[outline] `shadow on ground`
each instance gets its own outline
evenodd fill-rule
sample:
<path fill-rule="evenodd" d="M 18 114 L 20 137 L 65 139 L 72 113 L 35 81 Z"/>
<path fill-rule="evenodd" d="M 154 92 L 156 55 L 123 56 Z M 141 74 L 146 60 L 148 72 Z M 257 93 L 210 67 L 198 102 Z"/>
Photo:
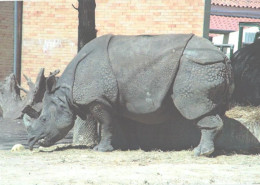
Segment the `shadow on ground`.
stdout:
<path fill-rule="evenodd" d="M 115 135 L 113 139 L 113 144 L 115 148 L 124 150 L 133 149 L 142 149 L 147 151 L 156 149 L 165 151 L 170 150 L 181 150 L 190 149 L 198 145 L 200 138 L 200 132 L 192 122 L 183 119 L 179 119 L 168 123 L 157 125 L 149 125 L 139 124 L 125 119 L 121 124 L 116 126 Z M 216 145 L 217 153 L 230 152 L 254 154 L 260 152 L 260 123 L 242 123 L 232 118 L 224 117 L 224 127 L 222 131 L 218 136 L 216 140 Z M 14 144 L 22 144 L 28 149 L 27 140 L 27 135 L 26 130 L 21 120 L 11 121 L 13 120 L 6 120 L 0 119 L 0 150 L 10 150 Z M 57 143 L 72 143 L 72 130 L 65 138 Z"/>
<path fill-rule="evenodd" d="M 140 148 L 144 150 L 151 150 L 158 149 L 166 151 L 169 150 L 180 150 L 191 149 L 197 146 L 199 142 L 200 138 L 200 132 L 192 121 L 188 121 L 184 119 L 180 118 L 180 119 L 172 121 L 171 122 L 159 125 L 146 125 L 134 123 L 128 120 L 124 120 L 118 128 L 117 128 L 113 144 L 116 148 L 125 149 L 136 149 Z M 216 139 L 215 145 L 218 153 L 233 152 L 247 154 L 253 154 L 260 153 L 260 124 L 256 122 L 254 123 L 243 123 L 231 118 L 225 117 L 223 118 L 224 124 L 223 130 Z"/>

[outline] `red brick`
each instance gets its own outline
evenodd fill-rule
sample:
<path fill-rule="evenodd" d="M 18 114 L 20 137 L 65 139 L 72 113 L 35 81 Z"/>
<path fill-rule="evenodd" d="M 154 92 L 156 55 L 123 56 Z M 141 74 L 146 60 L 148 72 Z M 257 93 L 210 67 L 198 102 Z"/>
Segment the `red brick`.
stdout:
<path fill-rule="evenodd" d="M 23 42 L 22 57 L 22 73 L 29 73 L 34 80 L 41 66 L 46 68 L 46 74 L 60 67 L 62 71 L 76 54 L 77 50 L 77 43 L 78 15 L 76 10 L 72 8 L 71 4 L 78 6 L 78 0 L 68 0 L 58 1 L 44 0 L 46 1 L 34 2 L 24 1 L 23 14 L 23 39 L 27 42 Z M 192 33 L 202 36 L 203 27 L 204 0 L 185 0 L 181 1 L 171 0 L 116 0 L 96 0 L 96 27 L 98 36 L 109 33 L 133 35 L 138 34 L 151 34 L 174 33 Z M 55 39 L 60 40 L 61 44 L 53 42 Z"/>

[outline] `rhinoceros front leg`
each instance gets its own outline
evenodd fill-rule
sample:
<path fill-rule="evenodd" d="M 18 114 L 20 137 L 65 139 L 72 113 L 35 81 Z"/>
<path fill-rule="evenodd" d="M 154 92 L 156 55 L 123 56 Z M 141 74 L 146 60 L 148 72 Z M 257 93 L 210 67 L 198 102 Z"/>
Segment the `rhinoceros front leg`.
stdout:
<path fill-rule="evenodd" d="M 100 141 L 98 145 L 94 147 L 94 150 L 99 151 L 103 151 L 103 152 L 115 150 L 114 149 L 111 144 L 112 140 L 112 122 L 113 120 L 112 111 L 104 105 L 99 103 L 95 103 L 90 106 L 90 111 L 96 120 L 100 123 L 101 131 L 101 136 Z"/>
<path fill-rule="evenodd" d="M 93 147 L 97 145 L 99 140 L 97 128 L 97 123 L 93 116 L 89 114 L 84 120 L 79 117 L 75 120 L 75 122 L 73 130 L 73 144 L 76 145 L 85 145 L 89 147 Z"/>
<path fill-rule="evenodd" d="M 199 128 L 201 131 L 201 137 L 199 145 L 194 149 L 194 154 L 197 156 L 202 156 L 200 155 L 208 156 L 212 153 L 214 152 L 214 140 L 216 136 L 222 128 L 223 126 L 223 122 L 219 115 L 213 116 L 212 114 L 211 116 L 207 116 L 200 120 L 197 124 Z"/>

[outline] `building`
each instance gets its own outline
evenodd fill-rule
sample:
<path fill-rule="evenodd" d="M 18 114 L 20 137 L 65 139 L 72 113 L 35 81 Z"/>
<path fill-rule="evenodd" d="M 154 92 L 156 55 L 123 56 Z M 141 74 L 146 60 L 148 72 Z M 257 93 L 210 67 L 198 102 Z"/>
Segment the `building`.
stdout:
<path fill-rule="evenodd" d="M 77 0 L 61 0 L 59 1 L 46 0 L 42 1 L 26 1 L 15 4 L 18 2 L 0 2 L 0 38 L 2 38 L 1 42 L 7 45 L 1 45 L 0 52 L 1 50 L 0 63 L 1 67 L 0 72 L 0 80 L 10 73 L 15 71 L 20 65 L 21 74 L 26 74 L 34 80 L 40 68 L 44 67 L 46 70 L 46 75 L 51 71 L 58 69 L 62 71 L 76 54 L 77 48 L 78 12 L 72 7 L 72 3 L 77 8 Z M 210 0 L 184 0 L 180 1 L 174 0 L 96 0 L 96 27 L 98 36 L 103 35 L 108 33 L 132 35 L 139 34 L 153 34 L 176 33 L 193 33 L 199 36 L 208 36 L 208 31 L 210 4 Z M 15 47 L 15 38 L 21 41 L 20 47 L 21 52 L 19 55 L 19 45 Z M 22 29 L 16 30 L 14 21 L 16 17 L 16 24 L 20 25 Z M 21 17 L 17 16 L 17 8 L 22 11 Z M 14 57 L 14 48 L 18 49 L 18 55 Z M 22 76 L 21 80 L 23 84 L 25 81 Z M 2 55 L 3 51 L 7 55 Z M 18 31 L 18 35 L 14 30 Z"/>
<path fill-rule="evenodd" d="M 212 0 L 211 3 L 210 28 L 210 35 L 214 44 L 230 44 L 234 45 L 234 51 L 238 50 L 239 34 L 239 22 L 242 27 L 243 23 L 255 23 L 250 25 L 248 24 L 247 25 L 243 35 L 243 43 L 252 43 L 255 35 L 259 31 L 260 25 L 260 0 Z"/>

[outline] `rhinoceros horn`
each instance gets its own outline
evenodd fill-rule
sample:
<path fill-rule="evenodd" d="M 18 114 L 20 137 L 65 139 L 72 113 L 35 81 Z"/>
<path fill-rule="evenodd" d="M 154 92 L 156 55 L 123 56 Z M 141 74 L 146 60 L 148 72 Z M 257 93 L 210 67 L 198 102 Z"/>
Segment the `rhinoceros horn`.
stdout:
<path fill-rule="evenodd" d="M 31 126 L 32 120 L 32 119 L 29 115 L 25 114 L 24 113 L 23 120 L 24 124 L 27 130 L 29 130 L 27 129 Z"/>

